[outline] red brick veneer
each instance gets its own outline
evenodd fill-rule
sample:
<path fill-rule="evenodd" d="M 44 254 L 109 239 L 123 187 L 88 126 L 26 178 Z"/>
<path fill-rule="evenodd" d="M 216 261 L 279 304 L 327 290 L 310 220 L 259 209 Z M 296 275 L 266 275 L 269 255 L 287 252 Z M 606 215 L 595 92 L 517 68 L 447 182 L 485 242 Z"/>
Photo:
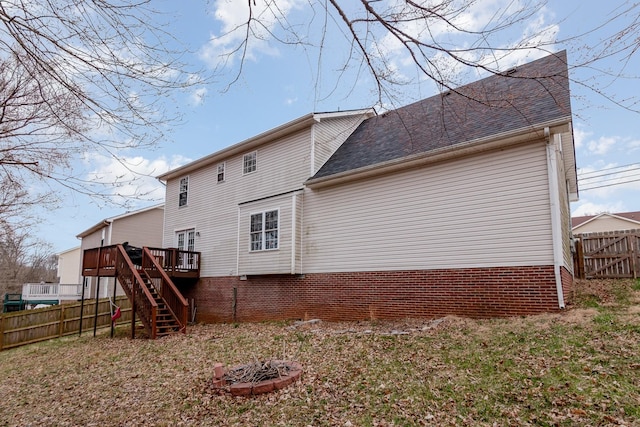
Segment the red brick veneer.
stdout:
<path fill-rule="evenodd" d="M 329 321 L 404 318 L 429 318 L 453 315 L 482 318 L 532 314 L 559 310 L 553 266 L 531 266 L 526 267 L 474 268 L 464 269 L 333 273 L 308 274 L 304 276 L 280 275 L 249 276 L 246 281 L 236 277 L 205 277 L 185 294 L 189 298 L 195 298 L 198 321 L 207 322 L 256 321 L 318 318 Z M 570 272 L 562 268 L 563 293 L 568 300 L 573 278 Z"/>

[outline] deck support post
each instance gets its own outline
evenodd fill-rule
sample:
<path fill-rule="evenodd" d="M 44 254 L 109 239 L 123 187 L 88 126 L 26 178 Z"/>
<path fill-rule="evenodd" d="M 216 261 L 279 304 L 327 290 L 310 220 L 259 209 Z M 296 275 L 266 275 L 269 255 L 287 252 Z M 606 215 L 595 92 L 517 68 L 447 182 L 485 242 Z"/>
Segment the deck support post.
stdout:
<path fill-rule="evenodd" d="M 96 292 L 95 299 L 95 308 L 93 334 L 94 338 L 96 336 L 97 326 L 98 311 L 99 305 L 99 300 L 100 280 L 100 276 L 97 276 Z"/>
<path fill-rule="evenodd" d="M 85 291 L 86 283 L 87 278 L 84 276 L 82 276 L 82 281 L 81 302 L 80 322 L 79 327 L 79 336 L 81 336 L 82 332 L 83 324 L 84 304 Z"/>

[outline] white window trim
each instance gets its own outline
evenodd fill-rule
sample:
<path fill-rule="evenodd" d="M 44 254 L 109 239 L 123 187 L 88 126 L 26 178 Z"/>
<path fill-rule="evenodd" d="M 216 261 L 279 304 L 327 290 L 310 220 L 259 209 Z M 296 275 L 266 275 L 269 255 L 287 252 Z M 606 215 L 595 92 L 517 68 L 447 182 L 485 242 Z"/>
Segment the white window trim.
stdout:
<path fill-rule="evenodd" d="M 257 150 L 254 150 L 254 151 L 247 153 L 244 154 L 242 158 L 242 171 L 243 175 L 248 175 L 257 172 L 257 165 L 258 161 L 257 156 Z M 254 155 L 255 161 L 255 166 L 253 170 L 248 172 L 245 172 L 245 157 L 250 155 Z"/>
<path fill-rule="evenodd" d="M 220 164 L 219 162 L 216 168 L 216 177 L 217 183 L 222 183 L 226 181 L 226 162 L 221 162 Z M 220 171 L 220 169 L 219 169 L 222 165 L 222 180 L 219 179 Z"/>
<path fill-rule="evenodd" d="M 179 198 L 178 203 L 178 207 L 181 208 L 188 206 L 189 198 L 189 183 L 190 179 L 189 175 L 180 178 L 178 182 L 178 196 Z M 182 182 L 185 178 L 186 180 L 186 192 L 185 190 L 186 195 L 185 202 L 184 204 L 180 204 L 181 199 L 180 196 L 182 193 Z"/>
<path fill-rule="evenodd" d="M 276 251 L 280 250 L 281 231 L 281 222 L 280 207 L 274 208 L 266 209 L 249 213 L 249 232 L 248 251 L 251 253 L 256 253 L 272 251 Z M 266 244 L 266 237 L 265 216 L 267 212 L 273 212 L 277 212 L 278 225 L 275 231 L 277 231 L 277 236 L 276 247 L 267 249 L 265 248 Z M 261 235 L 262 239 L 261 241 L 262 245 L 262 249 L 252 249 L 251 233 L 251 218 L 255 215 L 259 214 L 263 215 L 262 216 L 262 226 Z"/>
<path fill-rule="evenodd" d="M 185 242 L 189 241 L 188 240 L 188 234 L 189 232 L 193 232 L 194 240 L 194 251 L 195 249 L 195 238 L 197 235 L 196 228 L 194 227 L 186 227 L 184 228 L 175 229 L 174 232 L 174 244 L 177 249 L 178 247 L 178 235 L 182 233 L 184 233 L 185 237 Z M 187 250 L 189 249 L 179 248 L 181 250 Z M 187 246 L 188 248 L 188 243 Z"/>

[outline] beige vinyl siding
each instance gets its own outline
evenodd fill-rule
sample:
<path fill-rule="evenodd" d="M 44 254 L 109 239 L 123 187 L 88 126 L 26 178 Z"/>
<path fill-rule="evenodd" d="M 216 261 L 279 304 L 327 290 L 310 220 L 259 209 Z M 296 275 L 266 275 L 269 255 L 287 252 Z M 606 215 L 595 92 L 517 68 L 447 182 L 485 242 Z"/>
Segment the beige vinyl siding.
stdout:
<path fill-rule="evenodd" d="M 112 229 L 110 239 L 110 244 L 117 244 L 127 242 L 131 245 L 140 247 L 144 246 L 155 247 L 160 247 L 162 243 L 163 224 L 164 212 L 162 208 L 157 208 L 138 213 L 133 215 L 123 217 L 114 220 L 111 227 Z"/>
<path fill-rule="evenodd" d="M 217 163 L 189 173 L 189 185 L 188 206 L 178 208 L 179 178 L 171 180 L 167 183 L 164 236 L 163 241 L 164 246 L 175 246 L 175 231 L 194 227 L 199 234 L 196 238 L 195 249 L 202 252 L 201 275 L 205 277 L 237 275 L 238 255 L 238 213 L 239 205 L 250 201 L 293 191 L 302 187 L 302 183 L 308 178 L 310 167 L 310 137 L 310 128 L 257 148 L 257 171 L 243 175 L 242 166 L 243 155 L 254 150 L 252 149 L 226 159 L 225 181 L 221 183 L 217 182 Z"/>
<path fill-rule="evenodd" d="M 315 174 L 366 117 L 366 115 L 361 116 L 324 119 L 319 123 L 314 125 L 314 141 L 313 154 L 314 164 L 310 176 Z"/>
<path fill-rule="evenodd" d="M 560 135 L 561 139 L 560 146 L 562 150 L 562 155 L 557 157 L 558 182 L 560 187 L 558 193 L 560 197 L 559 203 L 561 219 L 561 230 L 563 257 L 564 266 L 573 273 L 573 258 L 571 250 L 571 223 L 569 197 L 568 180 L 571 174 L 567 172 L 564 157 L 565 155 L 564 150 L 567 145 L 572 146 L 571 144 L 566 144 L 566 139 L 571 137 L 571 133 L 565 132 Z"/>
<path fill-rule="evenodd" d="M 293 237 L 293 226 L 299 224 L 298 220 L 294 225 L 293 218 L 294 199 L 298 198 L 297 192 L 241 205 L 239 209 L 238 274 L 243 275 L 268 274 L 291 274 L 293 269 L 292 263 Z M 257 251 L 250 251 L 250 218 L 252 214 L 273 210 L 278 210 L 279 231 L 278 236 L 278 249 Z M 295 234 L 299 235 L 301 230 L 296 230 Z M 300 212 L 296 212 L 296 216 L 301 216 Z M 295 206 L 301 206 L 297 201 Z"/>
<path fill-rule="evenodd" d="M 82 253 L 80 247 L 78 247 L 59 254 L 58 259 L 58 276 L 60 284 L 77 284 L 81 283 L 81 257 Z"/>
<path fill-rule="evenodd" d="M 82 251 L 93 248 L 100 247 L 102 243 L 105 245 L 109 245 L 108 236 L 109 227 L 105 225 L 104 229 L 105 231 L 105 239 L 103 243 L 102 240 L 102 229 L 99 230 L 86 236 L 82 237 L 81 244 L 81 249 Z"/>
<path fill-rule="evenodd" d="M 511 148 L 349 184 L 313 191 L 307 190 L 305 196 L 303 269 L 305 273 L 337 271 L 355 271 L 545 265 L 553 264 L 545 143 L 541 141 Z"/>

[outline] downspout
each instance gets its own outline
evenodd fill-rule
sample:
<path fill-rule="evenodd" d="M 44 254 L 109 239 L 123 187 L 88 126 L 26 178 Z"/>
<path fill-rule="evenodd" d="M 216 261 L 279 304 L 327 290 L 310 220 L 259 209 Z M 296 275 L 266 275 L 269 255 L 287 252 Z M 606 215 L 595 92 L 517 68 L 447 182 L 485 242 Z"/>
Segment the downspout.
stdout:
<path fill-rule="evenodd" d="M 236 267 L 236 274 L 240 274 L 239 266 L 240 262 L 239 257 L 240 259 L 240 222 L 241 224 L 240 217 L 240 207 L 238 207 L 237 216 L 237 240 Z"/>
<path fill-rule="evenodd" d="M 558 303 L 559 308 L 564 309 L 565 305 L 562 286 L 561 269 L 563 265 L 562 234 L 561 217 L 559 203 L 560 199 L 559 192 L 559 187 L 556 148 L 560 134 L 554 134 L 552 139 L 550 135 L 550 131 L 547 126 L 544 130 L 547 141 L 546 150 L 547 154 L 549 191 L 552 235 L 552 241 L 554 264 L 554 271 Z"/>
<path fill-rule="evenodd" d="M 297 217 L 296 207 L 297 203 L 297 192 L 294 192 L 292 198 L 292 232 L 291 255 L 291 274 L 296 274 L 296 267 L 295 263 L 296 259 L 296 249 L 297 229 L 296 225 Z"/>

